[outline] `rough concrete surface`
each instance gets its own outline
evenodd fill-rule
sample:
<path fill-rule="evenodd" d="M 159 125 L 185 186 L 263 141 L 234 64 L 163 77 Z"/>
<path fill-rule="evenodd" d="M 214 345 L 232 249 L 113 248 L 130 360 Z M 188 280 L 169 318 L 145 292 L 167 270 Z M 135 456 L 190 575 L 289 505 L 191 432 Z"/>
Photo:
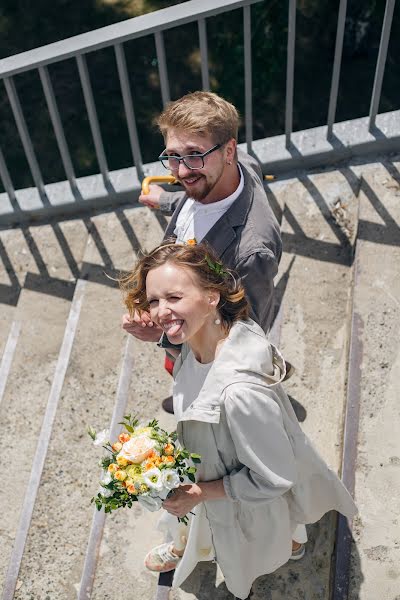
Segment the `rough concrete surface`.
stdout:
<path fill-rule="evenodd" d="M 354 302 L 355 310 L 362 323 L 361 343 L 362 347 L 360 419 L 355 498 L 359 508 L 359 514 L 355 521 L 352 560 L 350 600 L 398 600 L 400 596 L 400 441 L 399 433 L 400 421 L 398 372 L 400 368 L 400 178 L 394 179 L 383 165 L 375 165 L 362 173 L 364 179 L 360 195 L 360 225 L 358 247 L 359 270 Z"/>
<path fill-rule="evenodd" d="M 77 597 L 93 514 L 90 498 L 97 492 L 99 455 L 85 432 L 87 423 L 98 429 L 109 426 L 116 395 L 126 337 L 119 326 L 123 307 L 116 283 L 109 278 L 131 267 L 139 249 L 149 250 L 160 241 L 166 218 L 145 208 L 122 208 L 80 219 L 0 232 L 5 269 L 0 276 L 0 353 L 6 344 L 11 319 L 22 319 L 22 328 L 0 410 L 0 435 L 6 451 L 2 455 L 0 577 L 6 572 L 31 465 L 77 278 L 87 279 L 79 322 L 53 428 L 50 444 L 18 579 L 15 600 L 71 600 Z M 359 292 L 355 300 L 364 321 L 364 352 L 361 424 L 356 493 L 360 511 L 354 530 L 351 600 L 397 600 L 400 593 L 398 513 L 400 451 L 396 435 L 399 412 L 396 404 L 398 357 L 399 293 L 398 164 L 390 161 L 385 165 L 362 165 L 306 175 L 272 183 L 266 188 L 270 202 L 282 224 L 284 252 L 277 280 L 277 294 L 284 299 L 281 349 L 297 370 L 286 386 L 302 426 L 329 464 L 338 471 L 340 465 L 347 368 L 354 247 L 360 197 L 362 204 L 360 228 L 362 266 Z M 118 511 L 106 518 L 91 599 L 154 600 L 158 578 L 143 568 L 143 556 L 163 538 L 155 527 L 159 516 L 135 506 L 132 510 Z M 254 582 L 252 600 L 329 600 L 331 566 L 335 529 L 335 514 L 329 514 L 310 528 L 306 557 Z M 133 343 L 134 363 L 126 409 L 147 419 L 157 416 L 166 429 L 174 429 L 174 418 L 161 412 L 160 401 L 171 393 L 171 379 L 163 368 L 163 352 L 151 344 Z M 170 600 L 231 600 L 216 564 L 201 564 L 179 590 L 170 592 Z M 13 469 L 7 468 L 12 455 Z"/>

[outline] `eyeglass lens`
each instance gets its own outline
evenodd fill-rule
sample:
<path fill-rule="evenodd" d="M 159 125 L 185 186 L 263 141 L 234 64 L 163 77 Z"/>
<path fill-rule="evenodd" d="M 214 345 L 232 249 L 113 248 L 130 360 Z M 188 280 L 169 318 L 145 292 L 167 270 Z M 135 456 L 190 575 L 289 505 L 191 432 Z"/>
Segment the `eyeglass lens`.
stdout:
<path fill-rule="evenodd" d="M 191 169 L 199 169 L 203 168 L 204 164 L 203 157 L 195 155 L 186 155 L 188 156 L 178 158 L 173 156 L 165 156 L 162 160 L 163 166 L 172 170 L 178 170 L 181 159 L 187 167 Z"/>

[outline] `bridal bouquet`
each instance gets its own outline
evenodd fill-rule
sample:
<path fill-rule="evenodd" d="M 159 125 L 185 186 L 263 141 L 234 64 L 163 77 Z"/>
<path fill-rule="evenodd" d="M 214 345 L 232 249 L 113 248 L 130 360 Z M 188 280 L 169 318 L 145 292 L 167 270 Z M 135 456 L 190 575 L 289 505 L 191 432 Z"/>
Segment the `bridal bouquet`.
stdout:
<path fill-rule="evenodd" d="M 109 453 L 100 461 L 104 472 L 100 484 L 102 488 L 92 500 L 99 511 L 103 506 L 106 513 L 126 506 L 131 507 L 134 501 L 139 501 L 143 506 L 152 511 L 160 509 L 163 501 L 176 488 L 187 479 L 194 482 L 196 470 L 194 464 L 200 462 L 201 456 L 190 452 L 178 445 L 176 432 L 170 434 L 160 428 L 156 419 L 141 427 L 137 418 L 127 414 L 120 424 L 125 428 L 114 443 L 109 441 L 109 433 L 106 429 L 97 434 L 91 427 L 87 430 L 95 446 L 102 446 Z M 186 522 L 187 517 L 182 517 L 181 521 Z"/>

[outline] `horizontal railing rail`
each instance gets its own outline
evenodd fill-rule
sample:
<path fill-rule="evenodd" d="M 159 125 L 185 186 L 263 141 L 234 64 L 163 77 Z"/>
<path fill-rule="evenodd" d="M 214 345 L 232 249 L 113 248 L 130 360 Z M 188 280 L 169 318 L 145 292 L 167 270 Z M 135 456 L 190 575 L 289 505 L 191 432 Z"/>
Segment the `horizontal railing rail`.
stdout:
<path fill-rule="evenodd" d="M 243 9 L 244 97 L 244 115 L 246 147 L 249 152 L 254 152 L 252 103 L 253 99 L 252 84 L 251 5 L 262 0 L 191 0 L 184 3 L 163 9 L 6 58 L 0 61 L 0 77 L 4 82 L 10 105 L 36 190 L 44 207 L 50 204 L 40 167 L 40 158 L 36 155 L 13 76 L 29 71 L 38 71 L 65 174 L 77 206 L 81 197 L 74 169 L 49 71 L 48 66 L 72 58 L 76 61 L 98 166 L 106 192 L 111 198 L 117 193 L 112 183 L 95 102 L 86 55 L 108 47 L 113 47 L 115 56 L 132 157 L 138 180 L 142 180 L 149 166 L 143 164 L 141 145 L 137 129 L 132 91 L 129 81 L 124 49 L 124 42 L 150 35 L 154 35 L 161 96 L 163 106 L 170 102 L 171 96 L 163 31 L 197 21 L 201 67 L 202 89 L 210 90 L 208 60 L 207 19 L 235 9 Z M 289 154 L 289 161 L 286 156 L 283 163 L 288 170 L 299 162 L 298 150 L 293 143 L 293 112 L 297 0 L 288 0 L 288 22 L 285 123 L 285 147 Z M 340 0 L 339 5 L 336 39 L 326 125 L 326 141 L 331 144 L 329 154 L 341 156 L 343 152 L 337 148 L 337 136 L 334 131 L 341 67 L 347 5 L 347 0 Z M 387 0 L 368 118 L 368 132 L 375 132 L 395 4 L 396 0 Z M 13 211 L 19 211 L 18 193 L 15 189 L 3 153 L 0 146 L 0 176 Z M 377 147 L 382 148 L 382 139 L 377 140 Z"/>

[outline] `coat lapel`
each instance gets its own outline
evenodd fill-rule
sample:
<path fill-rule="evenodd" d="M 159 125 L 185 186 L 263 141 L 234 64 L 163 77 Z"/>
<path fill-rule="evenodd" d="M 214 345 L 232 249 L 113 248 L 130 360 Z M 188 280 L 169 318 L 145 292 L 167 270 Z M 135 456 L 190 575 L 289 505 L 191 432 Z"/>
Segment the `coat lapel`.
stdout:
<path fill-rule="evenodd" d="M 244 187 L 242 192 L 225 214 L 219 219 L 206 235 L 204 240 L 208 242 L 215 251 L 218 256 L 222 258 L 225 251 L 229 246 L 237 238 L 236 228 L 243 225 L 246 221 L 253 199 L 253 191 L 250 180 L 250 176 L 245 166 L 240 163 L 244 178 Z"/>

